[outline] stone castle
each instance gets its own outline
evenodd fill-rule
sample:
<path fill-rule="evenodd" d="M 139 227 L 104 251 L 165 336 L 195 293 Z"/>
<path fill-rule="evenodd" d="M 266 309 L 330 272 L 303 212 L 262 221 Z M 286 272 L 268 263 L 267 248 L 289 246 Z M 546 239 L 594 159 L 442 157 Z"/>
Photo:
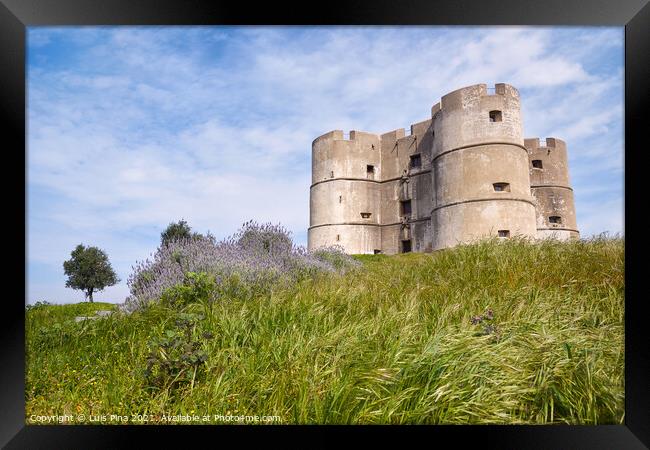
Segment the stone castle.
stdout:
<path fill-rule="evenodd" d="M 312 142 L 312 184 L 310 190 L 310 226 L 308 232 L 309 250 L 323 246 L 340 245 L 350 254 L 424 252 L 446 248 L 489 236 L 569 239 L 579 237 L 576 221 L 573 192 L 569 180 L 566 143 L 559 139 L 523 138 L 519 91 L 509 84 L 497 84 L 489 90 L 484 83 L 462 88 L 447 94 L 431 109 L 431 118 L 411 125 L 409 134 L 402 128 L 379 135 L 351 130 L 347 139 L 341 130 L 328 132 Z"/>

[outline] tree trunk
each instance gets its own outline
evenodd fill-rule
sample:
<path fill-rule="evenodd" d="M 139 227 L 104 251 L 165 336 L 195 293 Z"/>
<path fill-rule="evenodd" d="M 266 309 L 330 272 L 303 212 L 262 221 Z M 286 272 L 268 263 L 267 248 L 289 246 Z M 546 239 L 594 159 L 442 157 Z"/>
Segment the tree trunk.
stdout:
<path fill-rule="evenodd" d="M 93 303 L 93 289 L 91 289 L 93 288 L 89 289 L 88 293 L 87 297 L 88 296 L 90 304 L 91 303 Z"/>

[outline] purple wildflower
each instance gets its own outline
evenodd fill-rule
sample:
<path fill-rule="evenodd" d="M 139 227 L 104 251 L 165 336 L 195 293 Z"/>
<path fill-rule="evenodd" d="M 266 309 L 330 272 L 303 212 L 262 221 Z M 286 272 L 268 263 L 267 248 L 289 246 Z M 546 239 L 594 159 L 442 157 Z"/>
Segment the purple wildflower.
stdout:
<path fill-rule="evenodd" d="M 131 312 L 140 308 L 150 302 L 158 300 L 165 290 L 183 282 L 188 272 L 205 272 L 214 277 L 217 286 L 227 290 L 232 295 L 247 296 L 253 293 L 268 292 L 272 287 L 294 283 L 300 279 L 320 272 L 343 272 L 360 264 L 338 247 L 324 248 L 311 252 L 302 246 L 293 245 L 289 231 L 280 225 L 260 224 L 250 221 L 245 223 L 237 233 L 219 242 L 210 235 L 172 241 L 158 248 L 151 258 L 137 263 L 127 281 L 131 293 L 123 305 L 123 311 Z"/>

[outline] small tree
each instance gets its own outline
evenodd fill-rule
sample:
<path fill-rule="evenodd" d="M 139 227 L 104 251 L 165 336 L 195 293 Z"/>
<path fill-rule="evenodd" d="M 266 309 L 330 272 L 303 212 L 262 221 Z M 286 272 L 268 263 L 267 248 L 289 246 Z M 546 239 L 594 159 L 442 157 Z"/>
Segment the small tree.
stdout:
<path fill-rule="evenodd" d="M 167 227 L 161 234 L 161 245 L 165 245 L 175 240 L 182 239 L 197 238 L 201 236 L 199 233 L 192 233 L 191 228 L 185 220 L 181 220 L 179 221 L 170 223 Z"/>
<path fill-rule="evenodd" d="M 105 287 L 114 285 L 120 281 L 110 264 L 106 253 L 96 247 L 85 247 L 80 243 L 71 253 L 71 259 L 63 263 L 64 272 L 68 277 L 66 283 L 66 287 L 78 290 L 83 290 L 89 302 L 93 302 L 93 292 L 103 290 Z"/>

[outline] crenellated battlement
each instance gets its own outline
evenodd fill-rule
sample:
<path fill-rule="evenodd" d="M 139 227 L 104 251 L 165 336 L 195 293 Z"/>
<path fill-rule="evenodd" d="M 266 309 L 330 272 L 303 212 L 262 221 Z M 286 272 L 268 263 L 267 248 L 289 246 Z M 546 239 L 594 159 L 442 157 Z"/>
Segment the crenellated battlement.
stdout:
<path fill-rule="evenodd" d="M 528 138 L 524 139 L 524 144 L 526 148 L 530 149 L 555 148 L 566 148 L 566 144 L 563 140 L 556 138 L 552 137 L 548 137 L 543 140 L 537 137 L 535 138 Z"/>
<path fill-rule="evenodd" d="M 436 114 L 441 110 L 441 102 L 437 102 L 439 103 L 434 104 L 431 109 L 431 117 L 434 118 L 435 118 Z"/>
<path fill-rule="evenodd" d="M 380 136 L 382 140 L 396 140 L 401 138 L 405 136 L 406 135 L 405 130 L 404 128 L 398 128 L 400 129 L 395 129 L 384 133 Z"/>
<path fill-rule="evenodd" d="M 511 85 L 503 83 L 496 83 L 494 89 L 494 95 L 501 95 L 519 98 L 520 97 L 519 92 L 516 88 Z M 490 95 L 490 92 L 487 94 Z M 488 91 L 490 90 L 488 87 Z"/>
<path fill-rule="evenodd" d="M 436 114 L 439 110 L 463 108 L 473 105 L 479 105 L 482 99 L 488 100 L 501 98 L 502 100 L 511 99 L 515 100 L 517 105 L 520 97 L 518 90 L 509 84 L 501 83 L 497 83 L 492 87 L 488 87 L 487 84 L 478 84 L 464 87 L 451 92 L 443 96 L 440 102 L 432 106 L 432 116 Z"/>
<path fill-rule="evenodd" d="M 345 141 L 354 141 L 363 138 L 379 138 L 378 134 L 355 130 L 351 130 L 347 133 L 341 130 L 333 130 L 320 136 L 313 140 L 312 146 L 322 141 L 332 140 Z"/>
<path fill-rule="evenodd" d="M 316 138 L 312 141 L 312 147 L 316 144 L 322 141 L 338 139 L 343 139 L 343 131 L 341 130 L 334 130 L 329 132 L 328 132 Z"/>

